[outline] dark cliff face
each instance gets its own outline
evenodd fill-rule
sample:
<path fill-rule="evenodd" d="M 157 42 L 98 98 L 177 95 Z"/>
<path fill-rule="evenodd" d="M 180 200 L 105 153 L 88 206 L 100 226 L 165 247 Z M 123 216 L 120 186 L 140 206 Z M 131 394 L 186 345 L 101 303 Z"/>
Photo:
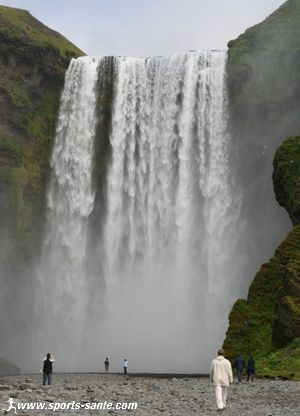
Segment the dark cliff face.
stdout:
<path fill-rule="evenodd" d="M 55 122 L 64 81 L 64 74 L 71 58 L 83 55 L 81 51 L 56 32 L 46 27 L 27 12 L 22 10 L 1 6 L 0 11 L 0 219 L 0 232 L 1 238 L 0 263 L 15 258 L 16 250 L 26 259 L 29 247 L 33 248 L 37 241 L 37 232 L 41 226 L 44 213 L 46 185 L 49 172 L 49 158 L 55 130 Z"/>
<path fill-rule="evenodd" d="M 248 190 L 244 210 L 253 215 L 249 223 L 250 228 L 257 230 L 267 222 L 271 233 L 277 229 L 280 224 L 260 215 L 266 202 L 270 198 L 271 182 L 261 187 L 258 195 L 253 189 L 251 181 L 259 171 L 261 176 L 271 178 L 272 161 L 275 154 L 273 180 L 276 198 L 280 205 L 285 207 L 295 227 L 275 252 L 270 261 L 261 267 L 250 287 L 247 300 L 240 299 L 236 302 L 229 316 L 230 325 L 223 345 L 231 359 L 240 352 L 247 354 L 254 353 L 258 359 L 258 372 L 262 375 L 277 375 L 290 378 L 300 378 L 300 345 L 298 339 L 300 335 L 300 265 L 299 261 L 300 245 L 299 205 L 300 163 L 300 139 L 297 135 L 300 130 L 300 0 L 289 0 L 262 23 L 249 29 L 235 41 L 229 42 L 228 81 L 230 100 L 230 126 L 233 137 L 236 154 L 240 159 L 237 164 L 240 173 L 240 183 L 243 188 Z M 261 152 L 261 157 L 255 164 L 251 164 L 252 154 Z M 278 146 L 289 136 L 294 136 L 287 141 L 277 150 Z M 259 249 L 262 242 L 256 240 Z"/>
<path fill-rule="evenodd" d="M 249 29 L 235 40 L 228 42 L 227 82 L 229 95 L 229 128 L 231 136 L 231 168 L 237 179 L 243 198 L 241 217 L 246 219 L 244 234 L 239 237 L 238 246 L 243 247 L 247 255 L 247 264 L 241 280 L 249 283 L 262 263 L 272 255 L 277 245 L 283 240 L 291 226 L 286 212 L 276 203 L 272 183 L 272 163 L 277 148 L 287 137 L 299 134 L 300 128 L 299 110 L 300 106 L 300 24 L 300 0 L 289 0 L 263 22 Z"/>
<path fill-rule="evenodd" d="M 232 137 L 233 152 L 235 159 L 232 164 L 236 169 L 236 174 L 239 178 L 241 188 L 245 196 L 244 217 L 249 218 L 249 227 L 252 232 L 257 234 L 254 240 L 263 242 L 259 234 L 261 227 L 268 229 L 274 241 L 282 239 L 283 233 L 276 234 L 276 229 L 273 225 L 273 216 L 279 217 L 280 210 L 273 205 L 274 197 L 271 180 L 272 174 L 272 163 L 275 152 L 279 145 L 288 137 L 299 134 L 300 126 L 299 108 L 300 104 L 300 0 L 289 0 L 263 22 L 249 29 L 235 40 L 229 42 L 228 59 L 227 67 L 230 111 L 229 126 Z M 271 215 L 265 208 L 268 203 L 271 211 L 277 210 L 277 214 Z M 256 186 L 259 179 L 261 182 L 260 189 Z"/>

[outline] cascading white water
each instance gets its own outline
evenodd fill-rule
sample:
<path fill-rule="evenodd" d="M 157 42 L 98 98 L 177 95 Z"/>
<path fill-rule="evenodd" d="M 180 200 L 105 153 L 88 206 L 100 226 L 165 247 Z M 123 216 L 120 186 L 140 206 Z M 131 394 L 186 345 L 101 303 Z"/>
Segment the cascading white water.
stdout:
<path fill-rule="evenodd" d="M 62 337 L 67 336 L 65 331 L 67 327 L 73 335 L 68 346 L 76 349 L 78 342 L 74 345 L 74 340 L 79 336 L 85 317 L 87 304 L 86 291 L 85 259 L 88 240 L 88 219 L 93 209 L 94 195 L 92 188 L 92 172 L 93 150 L 96 122 L 95 116 L 97 72 L 97 61 L 90 58 L 79 58 L 72 61 L 66 73 L 64 90 L 61 99 L 59 116 L 57 124 L 55 142 L 51 160 L 52 173 L 47 200 L 47 227 L 39 275 L 42 282 L 43 305 L 44 317 L 40 320 L 43 325 L 42 344 L 45 350 L 50 348 L 57 351 L 62 343 Z"/>
<path fill-rule="evenodd" d="M 239 263 L 235 261 L 235 236 L 239 211 L 239 200 L 234 188 L 228 164 L 228 137 L 226 131 L 226 92 L 224 81 L 226 53 L 203 51 L 163 58 L 117 58 L 117 79 L 111 131 L 112 161 L 107 176 L 107 203 L 103 242 L 104 250 L 102 254 L 107 286 L 107 323 L 121 334 L 121 345 L 113 349 L 115 355 L 122 352 L 133 356 L 138 368 L 159 371 L 193 371 L 197 362 L 204 369 L 204 362 L 221 341 L 224 334 L 227 312 L 235 296 L 234 281 L 239 278 Z M 113 334 L 107 345 L 113 345 Z"/>
<path fill-rule="evenodd" d="M 48 226 L 40 274 L 52 296 L 52 302 L 44 300 L 44 308 L 53 348 L 63 353 L 62 334 L 78 347 L 83 329 L 85 340 L 81 353 L 88 356 L 84 363 L 87 369 L 97 356 L 109 356 L 117 361 L 126 356 L 133 364 L 133 368 L 140 371 L 203 371 L 222 339 L 226 326 L 228 312 L 234 299 L 239 295 L 239 286 L 234 283 L 240 278 L 241 266 L 235 258 L 235 238 L 242 224 L 239 220 L 239 196 L 230 173 L 228 158 L 228 136 L 226 130 L 226 90 L 224 80 L 226 53 L 218 51 L 200 51 L 163 58 L 113 58 L 116 74 L 110 140 L 112 154 L 105 185 L 106 201 L 102 211 L 102 231 L 92 240 L 97 242 L 101 268 L 98 275 L 105 283 L 100 290 L 89 286 L 95 284 L 88 277 L 86 262 L 87 249 L 92 233 L 88 227 L 94 203 L 94 192 L 92 188 L 93 143 L 97 121 L 95 116 L 97 71 L 97 62 L 89 58 L 73 60 L 67 73 L 52 159 L 53 172 L 48 197 Z M 95 305 L 90 316 L 87 308 L 91 291 Z M 51 319 L 59 317 L 61 321 L 51 325 Z"/>

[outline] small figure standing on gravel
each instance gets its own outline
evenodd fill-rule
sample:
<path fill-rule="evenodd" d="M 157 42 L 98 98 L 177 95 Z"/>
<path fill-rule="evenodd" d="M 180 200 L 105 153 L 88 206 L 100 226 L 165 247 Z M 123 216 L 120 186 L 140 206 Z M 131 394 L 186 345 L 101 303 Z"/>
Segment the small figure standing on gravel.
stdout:
<path fill-rule="evenodd" d="M 47 385 L 45 384 L 51 385 L 51 377 L 53 369 L 52 363 L 56 361 L 55 360 L 51 353 L 47 353 L 46 357 L 43 360 L 43 386 Z"/>
<path fill-rule="evenodd" d="M 232 369 L 230 361 L 225 358 L 225 353 L 222 348 L 218 350 L 218 356 L 213 360 L 211 364 L 210 375 L 210 380 L 214 383 L 217 405 L 218 411 L 222 411 L 226 407 L 227 395 L 227 391 L 229 386 L 233 381 L 233 376 Z"/>
<path fill-rule="evenodd" d="M 110 365 L 108 357 L 107 356 L 104 362 L 105 370 L 106 373 L 110 372 L 109 371 L 109 365 Z"/>
<path fill-rule="evenodd" d="M 123 364 L 124 374 L 127 374 L 128 365 L 128 361 L 125 357 Z"/>
<path fill-rule="evenodd" d="M 247 374 L 247 380 L 248 382 L 250 378 L 253 383 L 255 374 L 256 370 L 255 365 L 255 360 L 253 356 L 251 355 L 247 363 L 247 370 L 246 368 Z"/>
<path fill-rule="evenodd" d="M 245 360 L 241 354 L 239 354 L 237 358 L 235 360 L 234 365 L 237 371 L 238 383 L 241 383 L 242 381 L 243 372 L 246 366 Z"/>

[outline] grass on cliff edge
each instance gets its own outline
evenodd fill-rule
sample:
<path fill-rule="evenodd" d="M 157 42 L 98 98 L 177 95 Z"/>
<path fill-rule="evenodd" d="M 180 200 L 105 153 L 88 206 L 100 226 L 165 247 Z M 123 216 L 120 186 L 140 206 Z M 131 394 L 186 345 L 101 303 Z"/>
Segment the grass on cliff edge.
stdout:
<path fill-rule="evenodd" d="M 75 57 L 85 55 L 82 51 L 57 32 L 49 28 L 36 19 L 27 11 L 20 9 L 4 6 L 0 6 L 0 31 L 7 36 L 12 37 L 22 38 L 41 47 L 51 46 L 59 50 L 62 55 L 73 56 Z"/>
<path fill-rule="evenodd" d="M 300 34 L 300 0 L 289 0 L 280 7 L 262 22 L 248 29 L 236 39 L 228 42 L 228 70 L 231 93 L 231 101 L 237 104 L 249 105 L 249 99 L 252 107 L 255 104 L 271 107 L 276 103 L 291 99 L 299 88 L 299 78 L 298 74 Z"/>
<path fill-rule="evenodd" d="M 278 350 L 272 353 L 266 358 L 259 359 L 257 362 L 257 372 L 259 376 L 272 378 L 277 377 L 290 380 L 300 380 L 300 338 L 296 338 L 286 347 Z"/>
<path fill-rule="evenodd" d="M 300 27 L 299 23 L 300 17 L 300 0 L 288 0 L 263 21 L 249 28 L 237 38 L 228 42 L 229 54 L 232 59 L 243 62 L 248 53 L 250 53 L 252 61 L 254 57 L 253 54 L 259 52 L 270 52 L 270 49 L 284 50 L 288 48 L 298 51 L 300 35 Z"/>

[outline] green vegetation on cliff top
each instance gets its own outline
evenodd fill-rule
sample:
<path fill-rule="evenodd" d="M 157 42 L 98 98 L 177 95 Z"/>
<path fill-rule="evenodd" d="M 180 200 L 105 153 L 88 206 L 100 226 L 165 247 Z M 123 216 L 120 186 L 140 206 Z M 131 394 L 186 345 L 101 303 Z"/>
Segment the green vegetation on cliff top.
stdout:
<path fill-rule="evenodd" d="M 63 55 L 73 57 L 84 55 L 84 53 L 78 48 L 57 32 L 44 25 L 32 16 L 28 11 L 4 6 L 0 6 L 0 33 L 9 38 L 14 38 L 18 41 L 29 42 L 37 47 L 52 47 L 58 50 Z"/>
<path fill-rule="evenodd" d="M 229 82 L 232 93 L 232 97 L 236 103 L 247 104 L 250 97 L 252 106 L 257 103 L 261 103 L 267 107 L 292 96 L 300 89 L 297 69 L 293 67 L 298 65 L 300 54 L 300 0 L 289 0 L 262 22 L 248 29 L 236 39 L 228 42 L 228 62 Z"/>
<path fill-rule="evenodd" d="M 300 0 L 288 0 L 280 7 L 262 22 L 248 29 L 241 35 L 237 39 L 229 41 L 228 45 L 231 58 L 245 60 L 247 51 L 252 54 L 255 51 L 263 50 L 269 53 L 270 49 L 270 46 L 275 45 L 277 49 L 285 49 L 287 45 L 288 47 L 299 51 L 300 25 L 299 26 L 300 12 Z M 286 43 L 287 39 L 289 40 L 289 44 Z"/>

